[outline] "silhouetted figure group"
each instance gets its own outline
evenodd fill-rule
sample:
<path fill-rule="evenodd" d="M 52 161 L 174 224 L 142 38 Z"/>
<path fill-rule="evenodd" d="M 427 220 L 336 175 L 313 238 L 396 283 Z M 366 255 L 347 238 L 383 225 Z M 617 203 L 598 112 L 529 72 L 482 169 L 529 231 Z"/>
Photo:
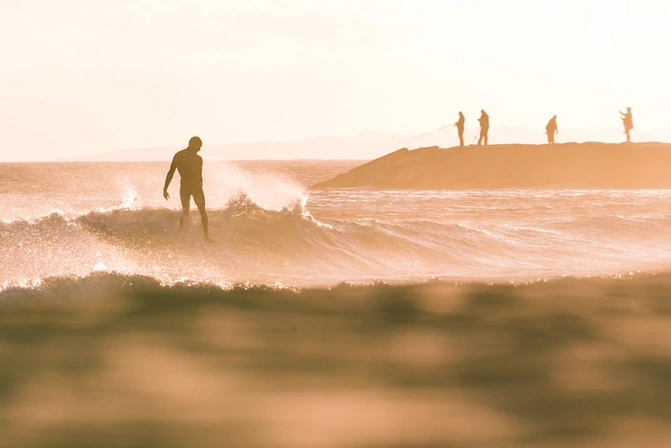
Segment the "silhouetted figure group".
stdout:
<path fill-rule="evenodd" d="M 480 126 L 480 137 L 478 141 L 478 145 L 481 145 L 484 140 L 484 145 L 488 145 L 489 115 L 483 110 L 481 110 L 481 115 L 478 119 Z M 628 107 L 626 113 L 620 111 L 624 127 L 624 133 L 626 136 L 626 142 L 630 143 L 630 131 L 634 128 L 631 107 Z M 558 134 L 557 116 L 555 114 L 548 122 L 545 129 L 547 134 L 548 144 L 555 144 L 555 135 Z M 463 132 L 464 133 L 465 118 L 462 112 L 460 110 L 458 121 L 454 123 L 458 131 L 460 146 L 464 146 Z"/>
<path fill-rule="evenodd" d="M 478 119 L 480 126 L 480 137 L 478 141 L 478 145 L 481 145 L 483 139 L 486 146 L 488 143 L 489 117 L 485 111 L 481 109 L 481 115 Z M 464 145 L 464 137 L 463 137 L 465 126 L 465 118 L 462 112 L 460 110 L 458 121 L 453 124 L 457 129 L 461 147 L 465 146 Z"/>
<path fill-rule="evenodd" d="M 202 140 L 195 136 L 190 139 L 187 148 L 176 153 L 173 159 L 164 184 L 163 195 L 167 201 L 169 199 L 168 188 L 176 170 L 180 175 L 180 196 L 182 211 L 179 221 L 180 228 L 184 226 L 184 219 L 189 215 L 191 198 L 193 198 L 200 213 L 205 242 L 212 242 L 209 236 L 208 224 L 203 187 L 202 173 L 203 159 L 197 154 L 202 146 Z M 480 137 L 477 145 L 483 144 L 488 146 L 489 116 L 485 111 L 481 109 L 481 115 L 478 119 L 480 126 Z M 626 113 L 621 112 L 626 141 L 630 143 L 630 131 L 634 127 L 631 109 L 629 106 Z M 546 125 L 546 132 L 549 144 L 554 144 L 554 137 L 558 133 L 557 118 L 555 114 Z M 464 146 L 465 117 L 460 110 L 458 121 L 454 123 L 458 131 L 460 146 Z"/>

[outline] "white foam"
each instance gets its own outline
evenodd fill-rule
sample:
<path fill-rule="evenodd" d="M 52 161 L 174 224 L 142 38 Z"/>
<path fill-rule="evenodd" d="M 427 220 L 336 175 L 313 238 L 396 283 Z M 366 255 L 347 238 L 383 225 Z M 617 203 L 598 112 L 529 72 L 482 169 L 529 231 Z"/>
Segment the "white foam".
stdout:
<path fill-rule="evenodd" d="M 267 210 L 280 211 L 284 209 L 291 209 L 306 196 L 303 187 L 282 174 L 266 172 L 251 172 L 232 165 L 220 165 L 215 168 L 204 169 L 205 184 L 207 188 L 206 195 L 208 207 L 219 208 L 224 208 L 228 202 L 243 194 L 262 208 Z"/>

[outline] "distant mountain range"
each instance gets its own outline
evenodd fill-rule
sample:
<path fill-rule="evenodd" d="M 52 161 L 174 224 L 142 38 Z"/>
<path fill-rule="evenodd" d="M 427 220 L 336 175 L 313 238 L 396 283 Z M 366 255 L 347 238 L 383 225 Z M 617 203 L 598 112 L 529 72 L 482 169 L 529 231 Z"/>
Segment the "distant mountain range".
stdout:
<path fill-rule="evenodd" d="M 358 136 L 347 137 L 319 136 L 300 141 L 237 143 L 212 145 L 208 144 L 206 138 L 201 154 L 206 160 L 238 160 L 323 159 L 370 160 L 405 147 L 410 149 L 430 146 L 451 147 L 458 145 L 456 130 L 452 127 L 418 137 L 410 135 L 386 134 L 380 131 L 363 131 Z M 97 154 L 83 155 L 59 159 L 59 161 L 163 161 L 170 160 L 175 152 L 186 147 L 186 143 L 180 146 L 124 150 Z M 617 143 L 623 140 L 622 129 L 617 127 L 598 127 L 561 130 L 556 139 L 557 143 L 570 142 L 585 142 L 592 141 Z M 520 126 L 501 126 L 490 130 L 489 140 L 490 144 L 541 144 L 547 142 L 543 131 L 529 130 Z M 633 141 L 671 141 L 671 130 L 648 131 L 644 132 L 633 130 L 632 137 Z M 465 145 L 473 144 L 479 129 L 467 128 L 465 134 Z"/>
<path fill-rule="evenodd" d="M 377 157 L 394 150 L 400 148 L 399 143 L 410 137 L 397 134 L 386 134 L 376 131 L 365 131 L 354 137 L 342 137 L 322 136 L 310 138 L 302 141 L 272 142 L 240 143 L 208 145 L 206 140 L 200 154 L 208 160 L 264 160 L 287 159 L 349 159 L 353 160 Z M 171 159 L 175 152 L 186 147 L 186 143 L 182 146 L 177 146 L 126 150 L 97 154 L 76 156 L 60 159 L 60 161 L 163 161 Z"/>

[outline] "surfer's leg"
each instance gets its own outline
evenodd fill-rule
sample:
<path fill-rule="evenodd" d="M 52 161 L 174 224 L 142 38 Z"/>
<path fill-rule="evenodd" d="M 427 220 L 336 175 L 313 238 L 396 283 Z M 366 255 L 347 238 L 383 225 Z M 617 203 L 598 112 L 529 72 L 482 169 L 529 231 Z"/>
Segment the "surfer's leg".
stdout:
<path fill-rule="evenodd" d="M 201 218 L 201 222 L 204 234 L 205 241 L 211 241 L 209 237 L 209 224 L 206 209 L 204 193 L 201 189 L 199 192 L 195 192 L 193 196 L 197 207 L 200 213 Z"/>
<path fill-rule="evenodd" d="M 182 212 L 180 216 L 179 225 L 181 229 L 183 227 L 184 219 L 188 216 L 190 208 L 190 204 L 191 194 L 190 192 L 182 189 L 180 189 L 180 198 L 182 206 Z"/>

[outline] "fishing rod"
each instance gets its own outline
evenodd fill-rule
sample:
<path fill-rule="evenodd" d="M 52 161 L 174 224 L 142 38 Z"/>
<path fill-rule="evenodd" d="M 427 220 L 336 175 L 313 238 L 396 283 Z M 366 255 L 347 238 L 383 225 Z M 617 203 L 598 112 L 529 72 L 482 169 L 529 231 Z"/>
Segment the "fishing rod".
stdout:
<path fill-rule="evenodd" d="M 443 126 L 427 132 L 417 135 L 414 136 L 397 143 L 392 144 L 395 148 L 399 148 L 399 146 L 407 142 L 418 138 L 432 133 L 456 125 L 456 123 L 448 125 L 444 126 Z M 383 148 L 380 149 L 385 150 L 392 148 L 392 145 L 388 145 Z"/>
<path fill-rule="evenodd" d="M 478 130 L 476 130 L 476 132 L 471 142 L 470 146 L 472 146 L 474 143 L 476 139 L 477 138 L 480 131 Z"/>
<path fill-rule="evenodd" d="M 573 128 L 561 131 L 564 132 L 569 132 L 582 130 L 598 128 L 603 127 L 605 127 L 601 125 L 596 125 L 598 126 L 593 126 L 577 128 Z"/>
<path fill-rule="evenodd" d="M 432 133 L 452 126 L 455 126 L 455 124 L 451 124 L 449 125 L 443 126 L 428 132 L 414 136 L 398 143 L 395 145 L 400 145 L 407 142 L 415 139 Z"/>
<path fill-rule="evenodd" d="M 602 125 L 598 125 L 596 126 L 592 126 L 576 128 L 572 128 L 564 130 L 562 130 L 562 133 L 577 131 L 591 129 L 604 127 L 606 127 Z M 542 134 L 546 134 L 548 132 L 542 132 Z"/>

